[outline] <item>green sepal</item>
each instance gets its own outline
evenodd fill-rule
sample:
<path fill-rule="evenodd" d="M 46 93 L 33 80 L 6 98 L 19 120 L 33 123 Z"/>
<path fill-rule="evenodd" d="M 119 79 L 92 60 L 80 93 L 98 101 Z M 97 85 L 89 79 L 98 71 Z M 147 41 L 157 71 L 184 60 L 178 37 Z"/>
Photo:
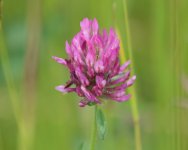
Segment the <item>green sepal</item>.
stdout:
<path fill-rule="evenodd" d="M 87 105 L 89 106 L 93 106 L 97 103 L 93 102 L 88 102 Z"/>

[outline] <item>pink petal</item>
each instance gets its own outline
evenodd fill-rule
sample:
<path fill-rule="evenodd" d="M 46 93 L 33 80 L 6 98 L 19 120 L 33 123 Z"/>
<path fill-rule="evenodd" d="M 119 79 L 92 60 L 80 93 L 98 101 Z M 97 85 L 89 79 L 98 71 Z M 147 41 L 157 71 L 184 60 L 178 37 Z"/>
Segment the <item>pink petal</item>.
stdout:
<path fill-rule="evenodd" d="M 52 60 L 53 59 L 60 64 L 67 65 L 66 59 L 65 61 L 64 59 L 54 56 L 52 56 Z"/>
<path fill-rule="evenodd" d="M 80 101 L 79 104 L 80 107 L 85 107 L 88 103 L 89 102 L 85 99 L 84 99 Z"/>
<path fill-rule="evenodd" d="M 125 90 L 123 89 L 124 90 L 114 91 L 114 93 L 108 93 L 104 95 L 106 95 L 112 98 L 115 98 L 120 97 L 124 95 L 125 95 Z"/>
<path fill-rule="evenodd" d="M 85 38 L 87 39 L 85 40 L 89 40 L 90 36 L 90 32 L 91 28 L 90 20 L 88 18 L 84 18 L 83 21 L 80 22 L 81 29 Z"/>
<path fill-rule="evenodd" d="M 99 29 L 98 24 L 98 23 L 95 17 L 92 22 L 92 29 L 93 35 L 97 35 L 98 31 L 98 27 Z"/>
<path fill-rule="evenodd" d="M 83 86 L 81 86 L 81 90 L 82 90 L 87 99 L 93 102 L 94 101 L 99 102 L 99 100 L 89 91 Z"/>
<path fill-rule="evenodd" d="M 100 89 L 101 87 L 101 89 L 105 87 L 106 83 L 106 81 L 103 76 L 101 76 L 97 75 L 96 78 L 96 84 Z"/>
<path fill-rule="evenodd" d="M 121 73 L 127 68 L 130 63 L 130 60 L 126 61 L 120 68 L 119 74 L 120 73 Z"/>
<path fill-rule="evenodd" d="M 116 91 L 117 90 L 125 90 L 127 87 L 127 83 L 125 83 L 121 84 L 120 86 L 118 86 L 111 88 L 106 88 L 107 91 L 112 92 Z"/>
<path fill-rule="evenodd" d="M 70 58 L 71 58 L 73 57 L 73 53 L 71 49 L 71 47 L 68 42 L 67 40 L 66 42 L 66 51 Z"/>
<path fill-rule="evenodd" d="M 83 51 L 81 47 L 82 45 L 81 46 L 82 43 L 81 34 L 79 33 L 75 35 L 71 43 L 71 45 L 72 51 L 77 51 L 82 57 L 83 55 Z"/>
<path fill-rule="evenodd" d="M 93 94 L 94 92 L 96 96 L 101 96 L 102 94 L 102 90 L 97 86 L 93 86 L 92 90 Z"/>
<path fill-rule="evenodd" d="M 104 70 L 104 66 L 102 60 L 99 60 L 95 63 L 94 68 L 96 73 L 102 73 Z"/>
<path fill-rule="evenodd" d="M 85 75 L 84 74 L 78 66 L 75 71 L 76 75 L 79 79 L 79 80 L 84 86 L 88 86 L 89 85 L 89 81 Z"/>
<path fill-rule="evenodd" d="M 132 85 L 136 79 L 136 76 L 135 75 L 127 81 L 127 85 L 128 87 Z"/>
<path fill-rule="evenodd" d="M 65 88 L 65 86 L 64 85 L 60 85 L 55 88 L 58 92 L 59 91 L 63 93 L 74 92 L 75 90 L 75 88 Z"/>
<path fill-rule="evenodd" d="M 95 60 L 96 55 L 95 57 L 96 54 L 93 46 L 94 45 L 88 44 L 89 46 L 88 47 L 88 51 L 86 57 L 86 65 L 89 67 L 93 67 Z"/>
<path fill-rule="evenodd" d="M 130 75 L 130 71 L 126 72 L 123 76 L 118 78 L 119 79 L 113 80 L 107 84 L 109 85 L 107 86 L 110 86 L 124 82 L 128 79 Z"/>
<path fill-rule="evenodd" d="M 114 100 L 120 102 L 126 101 L 130 99 L 131 95 L 129 94 L 127 95 L 126 95 L 119 97 L 113 97 L 112 100 Z"/>
<path fill-rule="evenodd" d="M 126 95 L 125 94 L 125 90 L 123 89 L 124 90 L 114 91 L 114 93 L 112 93 L 104 94 L 113 100 L 120 102 L 128 100 L 130 98 L 130 94 Z"/>
<path fill-rule="evenodd" d="M 75 50 L 74 51 L 74 62 L 75 60 L 76 64 L 85 65 L 85 64 L 79 52 Z"/>
<path fill-rule="evenodd" d="M 84 95 L 80 87 L 81 86 L 77 86 L 76 89 L 76 93 L 79 95 L 77 96 L 83 97 Z"/>
<path fill-rule="evenodd" d="M 111 72 L 109 76 L 110 78 L 115 76 L 115 75 L 119 74 L 120 64 L 119 63 L 119 59 L 116 59 L 115 64 L 114 62 L 114 66 L 113 64 L 111 68 L 110 67 L 111 71 Z"/>
<path fill-rule="evenodd" d="M 92 78 L 96 75 L 95 74 L 93 67 L 88 67 L 87 74 L 90 78 Z"/>
<path fill-rule="evenodd" d="M 108 39 L 108 34 L 106 30 L 104 28 L 102 36 L 102 40 L 104 45 L 107 43 Z"/>

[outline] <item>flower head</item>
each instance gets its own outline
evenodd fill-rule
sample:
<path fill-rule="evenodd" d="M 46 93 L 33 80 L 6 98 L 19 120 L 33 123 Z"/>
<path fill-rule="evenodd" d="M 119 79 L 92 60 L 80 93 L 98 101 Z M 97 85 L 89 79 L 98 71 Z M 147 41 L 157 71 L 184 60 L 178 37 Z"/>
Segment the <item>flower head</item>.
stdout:
<path fill-rule="evenodd" d="M 130 94 L 125 94 L 125 90 L 134 83 L 136 76 L 130 77 L 130 70 L 126 71 L 130 61 L 125 62 L 121 67 L 119 57 L 119 42 L 118 38 L 113 29 L 110 29 L 109 34 L 104 30 L 100 34 L 98 23 L 96 19 L 92 20 L 86 18 L 80 23 L 81 31 L 76 34 L 72 40 L 70 45 L 67 41 L 66 44 L 66 51 L 68 55 L 68 59 L 64 59 L 54 56 L 52 58 L 59 63 L 65 66 L 69 69 L 70 73 L 70 80 L 64 85 L 57 86 L 55 89 L 63 93 L 74 92 L 78 94 L 78 96 L 83 97 L 79 104 L 82 107 L 86 105 L 95 104 L 101 103 L 101 98 L 111 99 L 118 102 L 122 102 L 127 100 L 130 98 Z"/>

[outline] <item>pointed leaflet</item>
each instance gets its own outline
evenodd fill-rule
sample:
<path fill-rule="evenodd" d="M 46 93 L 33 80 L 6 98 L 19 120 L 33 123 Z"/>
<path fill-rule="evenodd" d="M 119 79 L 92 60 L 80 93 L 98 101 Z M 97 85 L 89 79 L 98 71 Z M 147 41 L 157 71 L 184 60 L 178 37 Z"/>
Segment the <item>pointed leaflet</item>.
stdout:
<path fill-rule="evenodd" d="M 96 112 L 96 121 L 98 134 L 100 139 L 104 140 L 105 135 L 106 131 L 106 124 L 105 117 L 102 111 L 102 110 L 97 107 Z"/>

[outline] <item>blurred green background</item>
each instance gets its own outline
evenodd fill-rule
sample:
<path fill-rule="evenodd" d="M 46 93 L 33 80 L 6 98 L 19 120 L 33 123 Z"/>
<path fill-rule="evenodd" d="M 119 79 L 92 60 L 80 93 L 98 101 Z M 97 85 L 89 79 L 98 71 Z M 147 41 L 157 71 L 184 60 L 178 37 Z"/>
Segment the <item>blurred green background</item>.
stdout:
<path fill-rule="evenodd" d="M 70 94 L 64 95 L 54 90 L 55 86 L 66 82 L 69 77 L 68 70 L 54 62 L 50 57 L 54 55 L 65 58 L 65 40 L 69 41 L 80 29 L 79 23 L 85 17 L 97 19 L 101 28 L 108 28 L 117 26 L 121 34 L 121 41 L 127 56 L 127 34 L 125 28 L 127 23 L 124 18 L 123 4 L 123 0 L 19 0 L 15 1 L 11 0 L 5 0 L 3 3 L 3 33 L 1 30 L 0 49 L 1 53 L 0 78 L 0 150 L 79 150 L 83 142 L 86 149 L 89 143 L 93 113 L 93 107 L 88 107 L 82 108 L 78 107 L 79 97 L 74 94 Z M 127 3 L 133 55 L 134 67 L 137 76 L 136 85 L 135 83 L 139 111 L 141 130 L 142 150 L 188 150 L 188 49 L 188 0 L 127 0 Z M 97 140 L 97 150 L 135 150 L 134 133 L 134 125 L 130 102 L 119 103 L 109 102 L 104 108 L 108 125 L 106 137 L 104 141 Z"/>

